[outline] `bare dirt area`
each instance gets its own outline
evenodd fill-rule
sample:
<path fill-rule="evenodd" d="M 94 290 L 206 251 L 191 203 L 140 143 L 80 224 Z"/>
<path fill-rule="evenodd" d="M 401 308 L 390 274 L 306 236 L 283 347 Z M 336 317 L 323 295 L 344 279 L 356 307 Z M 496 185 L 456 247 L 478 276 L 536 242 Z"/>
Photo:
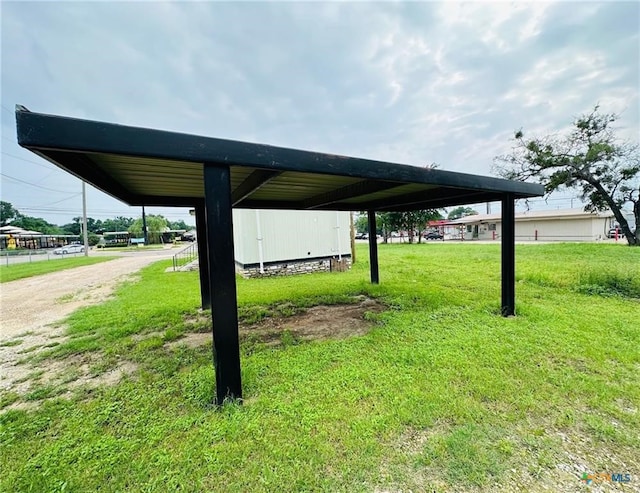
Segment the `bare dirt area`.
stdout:
<path fill-rule="evenodd" d="M 381 312 L 387 308 L 376 300 L 361 296 L 355 298 L 353 304 L 327 305 L 320 305 L 312 307 L 300 313 L 289 316 L 266 317 L 259 322 L 251 324 L 241 323 L 239 329 L 241 341 L 252 341 L 264 343 L 271 346 L 280 345 L 286 337 L 292 341 L 304 341 L 330 339 L 339 339 L 366 334 L 370 330 L 374 323 L 369 315 Z M 189 333 L 184 337 L 171 343 L 174 346 L 184 344 L 190 347 L 195 347 L 212 342 L 210 319 L 209 318 L 208 330 L 204 332 Z M 192 320 L 193 324 L 202 328 L 202 320 Z"/>
<path fill-rule="evenodd" d="M 53 393 L 45 398 L 68 394 L 78 387 L 116 384 L 123 376 L 132 374 L 136 369 L 135 363 L 124 360 L 104 371 L 94 369 L 100 366 L 101 354 L 88 353 L 70 360 L 54 360 L 39 364 L 32 363 L 29 359 L 41 352 L 67 340 L 63 319 L 79 308 L 106 301 L 120 282 L 133 279 L 139 269 L 162 258 L 156 254 L 124 257 L 100 264 L 80 267 L 0 284 L 2 294 L 0 310 L 0 392 L 27 396 L 27 400 L 17 400 L 4 409 L 29 408 L 39 405 L 41 398 L 28 399 L 28 394 L 47 390 Z M 240 339 L 245 343 L 262 343 L 273 346 L 289 342 L 351 337 L 365 334 L 374 324 L 374 314 L 384 310 L 384 305 L 363 295 L 353 299 L 353 303 L 327 306 L 323 305 L 302 309 L 285 304 L 275 307 L 274 312 L 255 323 L 240 323 Z M 187 322 L 193 329 L 177 340 L 167 344 L 169 348 L 183 345 L 194 347 L 211 343 L 211 315 L 207 312 L 203 312 Z M 140 340 L 155 336 L 146 333 Z"/>
<path fill-rule="evenodd" d="M 1 294 L 0 317 L 0 391 L 12 390 L 23 394 L 29 387 L 29 379 L 38 369 L 29 364 L 19 364 L 20 360 L 58 342 L 64 341 L 64 327 L 54 326 L 78 308 L 101 302 L 108 298 L 118 284 L 132 277 L 141 268 L 162 258 L 157 255 L 141 255 L 124 257 L 99 264 L 79 267 L 4 283 L 0 285 Z M 46 379 L 50 378 L 55 369 L 48 366 Z"/>

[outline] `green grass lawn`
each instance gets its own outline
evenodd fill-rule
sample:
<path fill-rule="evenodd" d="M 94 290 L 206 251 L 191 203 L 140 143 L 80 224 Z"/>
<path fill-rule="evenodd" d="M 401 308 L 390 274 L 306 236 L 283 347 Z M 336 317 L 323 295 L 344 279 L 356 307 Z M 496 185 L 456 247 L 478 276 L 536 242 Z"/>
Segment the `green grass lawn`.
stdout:
<path fill-rule="evenodd" d="M 241 319 L 258 320 L 283 303 L 299 308 L 321 303 L 342 303 L 361 293 L 379 299 L 388 309 L 369 316 L 376 324 L 366 336 L 303 343 L 286 337 L 278 347 L 245 338 L 241 344 L 244 404 L 212 407 L 215 381 L 210 344 L 193 348 L 179 342 L 186 333 L 210 330 L 198 315 L 199 295 L 197 273 L 165 273 L 166 261 L 144 268 L 139 281 L 123 284 L 113 300 L 77 311 L 68 320 L 69 339 L 31 358 L 30 363 L 44 370 L 59 362 L 89 361 L 96 376 L 130 363 L 137 369 L 115 385 L 73 387 L 73 374 L 57 385 L 35 378 L 29 394 L 4 393 L 5 410 L 0 415 L 0 491 L 15 491 L 350 491 L 590 491 L 580 480 L 581 473 L 630 473 L 629 491 L 640 488 L 640 250 L 617 245 L 573 244 L 516 246 L 516 318 L 502 318 L 500 314 L 500 246 L 444 243 L 415 245 L 380 245 L 380 286 L 369 285 L 366 245 L 359 246 L 358 262 L 349 272 L 237 281 Z"/>
<path fill-rule="evenodd" d="M 88 257 L 80 256 L 44 261 L 46 260 L 40 260 L 29 263 L 19 263 L 0 266 L 0 283 L 6 282 L 39 275 L 86 265 L 90 265 L 111 260 L 118 257 L 110 256 Z"/>

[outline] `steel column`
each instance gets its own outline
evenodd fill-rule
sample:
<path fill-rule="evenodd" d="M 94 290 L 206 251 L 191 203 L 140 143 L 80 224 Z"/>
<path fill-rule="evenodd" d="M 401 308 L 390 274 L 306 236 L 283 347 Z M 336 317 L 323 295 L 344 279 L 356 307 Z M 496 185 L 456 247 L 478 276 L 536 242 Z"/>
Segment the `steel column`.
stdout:
<path fill-rule="evenodd" d="M 379 284 L 379 274 L 377 242 L 376 229 L 376 225 L 375 210 L 368 210 L 369 249 L 370 265 L 370 275 L 372 284 Z"/>
<path fill-rule="evenodd" d="M 204 164 L 204 174 L 208 268 L 208 280 L 210 285 L 213 328 L 213 356 L 216 375 L 216 403 L 220 405 L 227 399 L 241 399 L 242 395 L 237 310 L 237 300 L 235 274 L 232 214 L 232 202 L 229 167 L 210 164 Z"/>
<path fill-rule="evenodd" d="M 195 207 L 195 214 L 197 238 L 197 242 L 200 288 L 202 310 L 211 309 L 211 295 L 209 277 L 209 269 L 207 241 L 206 214 L 204 201 Z"/>
<path fill-rule="evenodd" d="M 502 198 L 502 230 L 501 253 L 502 287 L 502 315 L 506 317 L 515 315 L 515 206 L 514 195 L 510 193 L 505 193 Z"/>

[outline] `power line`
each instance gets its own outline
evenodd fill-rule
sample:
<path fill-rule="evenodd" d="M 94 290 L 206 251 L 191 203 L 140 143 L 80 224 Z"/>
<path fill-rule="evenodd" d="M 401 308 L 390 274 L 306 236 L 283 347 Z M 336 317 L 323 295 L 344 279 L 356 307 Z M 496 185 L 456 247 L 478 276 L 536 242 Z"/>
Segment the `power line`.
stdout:
<path fill-rule="evenodd" d="M 47 211 L 49 206 L 54 205 L 59 203 L 79 196 L 83 194 L 81 192 L 71 196 L 48 204 L 43 204 L 36 206 L 35 205 L 33 210 L 40 210 Z M 47 209 L 38 209 L 41 208 L 45 208 L 43 207 L 47 207 Z"/>
<path fill-rule="evenodd" d="M 23 180 L 12 177 L 3 173 L 0 173 L 0 175 L 1 175 L 8 179 L 25 184 L 29 186 L 30 186 L 48 191 L 59 193 L 69 193 L 69 191 L 62 191 L 40 186 Z"/>
<path fill-rule="evenodd" d="M 57 169 L 54 165 L 50 164 L 48 166 L 44 164 L 26 159 L 18 156 L 13 155 L 9 153 L 2 151 L 2 154 L 13 158 L 16 159 L 31 163 L 39 166 L 44 167 L 47 169 L 53 169 L 49 167 L 50 166 L 54 166 L 53 168 L 54 170 Z"/>
<path fill-rule="evenodd" d="M 15 204 L 14 208 L 20 211 L 26 211 L 32 213 L 36 212 L 45 213 L 52 215 L 61 215 L 78 214 L 78 209 L 54 208 L 28 207 L 21 207 Z M 89 212 L 89 216 L 93 217 L 96 216 L 109 217 L 126 215 L 128 213 L 121 211 L 116 211 L 94 210 Z M 183 218 L 185 214 L 183 213 L 165 213 L 160 215 L 167 218 Z"/>
<path fill-rule="evenodd" d="M 13 115 L 14 115 L 14 112 L 8 109 L 6 106 L 2 105 L 1 105 L 3 109 L 7 111 L 9 113 Z"/>

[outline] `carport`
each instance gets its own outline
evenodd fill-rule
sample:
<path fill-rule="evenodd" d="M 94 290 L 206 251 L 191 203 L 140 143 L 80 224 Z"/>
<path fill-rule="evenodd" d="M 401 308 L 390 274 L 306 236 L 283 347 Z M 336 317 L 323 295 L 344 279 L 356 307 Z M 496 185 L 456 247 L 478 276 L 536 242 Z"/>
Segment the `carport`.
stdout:
<path fill-rule="evenodd" d="M 514 203 L 516 199 L 540 196 L 545 192 L 540 185 L 399 164 L 192 135 L 35 113 L 21 106 L 16 106 L 17 134 L 19 144 L 106 193 L 133 206 L 175 206 L 195 208 L 200 262 L 200 283 L 203 308 L 211 308 L 213 327 L 213 347 L 216 376 L 217 402 L 242 397 L 237 311 L 234 256 L 232 208 L 357 211 L 368 210 L 369 230 L 375 232 L 375 212 L 417 210 L 501 200 L 503 232 L 501 240 L 502 286 L 502 315 L 515 315 L 515 270 Z M 371 283 L 379 283 L 377 242 L 371 234 L 369 243 Z"/>

